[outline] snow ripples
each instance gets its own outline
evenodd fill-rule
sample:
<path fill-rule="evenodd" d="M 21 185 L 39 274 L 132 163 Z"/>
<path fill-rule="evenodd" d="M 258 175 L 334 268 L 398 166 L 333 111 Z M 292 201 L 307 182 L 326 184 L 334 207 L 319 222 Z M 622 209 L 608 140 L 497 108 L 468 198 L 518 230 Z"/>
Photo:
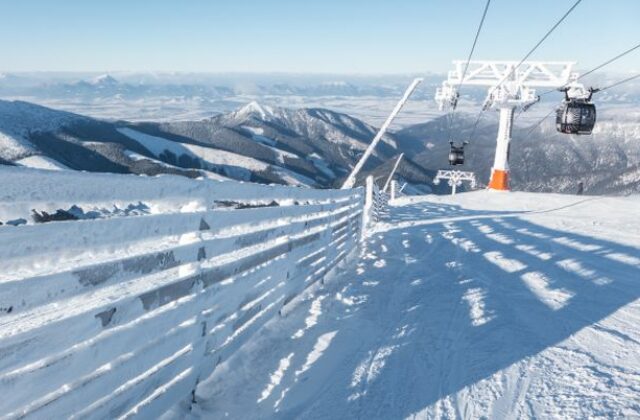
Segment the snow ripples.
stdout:
<path fill-rule="evenodd" d="M 471 288 L 466 291 L 462 298 L 469 305 L 469 313 L 471 320 L 473 326 L 481 326 L 491 321 L 496 316 L 490 311 L 486 311 L 485 304 L 486 291 L 481 288 Z"/>
<path fill-rule="evenodd" d="M 319 337 L 316 342 L 312 351 L 308 354 L 305 362 L 301 369 L 295 372 L 295 376 L 298 377 L 310 369 L 317 361 L 329 347 L 331 343 L 338 331 L 336 330 L 324 334 Z"/>
<path fill-rule="evenodd" d="M 257 403 L 260 403 L 268 398 L 276 387 L 280 384 L 283 378 L 291 363 L 294 353 L 290 353 L 287 357 L 281 359 L 278 367 L 275 372 L 272 373 L 270 377 L 270 381 L 262 392 L 260 397 L 257 401 Z"/>
<path fill-rule="evenodd" d="M 605 285 L 611 283 L 612 281 L 610 278 L 598 275 L 598 272 L 592 269 L 585 266 L 579 261 L 573 258 L 569 258 L 557 262 L 556 264 L 567 272 L 572 273 L 576 275 L 592 282 L 597 285 Z"/>
<path fill-rule="evenodd" d="M 328 295 L 321 295 L 313 301 L 309 310 L 309 315 L 305 319 L 305 327 L 298 330 L 292 337 L 292 339 L 296 339 L 300 338 L 304 336 L 305 332 L 317 324 L 319 318 L 322 313 L 322 302 Z"/>
<path fill-rule="evenodd" d="M 380 374 L 386 364 L 388 357 L 399 347 L 398 345 L 382 346 L 374 352 L 369 351 L 367 355 L 358 365 L 355 369 L 352 375 L 351 388 L 360 388 L 360 390 L 354 392 L 348 397 L 348 401 L 354 401 L 367 394 L 367 386 L 373 382 Z"/>
<path fill-rule="evenodd" d="M 516 259 L 511 259 L 504 256 L 500 251 L 496 251 L 485 252 L 484 256 L 487 260 L 500 268 L 504 271 L 509 273 L 513 273 L 524 270 L 527 266 L 523 263 Z"/>
<path fill-rule="evenodd" d="M 552 281 L 542 273 L 538 272 L 529 272 L 522 275 L 521 277 L 527 287 L 538 297 L 540 301 L 553 310 L 558 310 L 567 305 L 569 301 L 574 295 L 574 293 L 563 288 L 557 289 L 550 287 Z"/>

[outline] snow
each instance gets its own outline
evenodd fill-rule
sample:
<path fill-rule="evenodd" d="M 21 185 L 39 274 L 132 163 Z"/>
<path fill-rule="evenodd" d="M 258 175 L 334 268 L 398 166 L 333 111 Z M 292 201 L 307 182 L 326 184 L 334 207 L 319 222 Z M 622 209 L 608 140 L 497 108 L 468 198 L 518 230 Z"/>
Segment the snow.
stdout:
<path fill-rule="evenodd" d="M 0 158 L 2 158 L 10 161 L 34 153 L 34 148 L 23 136 L 17 135 L 10 135 L 0 132 Z"/>
<path fill-rule="evenodd" d="M 252 101 L 237 111 L 236 110 L 235 114 L 237 118 L 243 118 L 257 114 L 262 120 L 266 120 L 274 115 L 274 111 L 272 107 L 262 105 L 255 101 Z"/>
<path fill-rule="evenodd" d="M 208 418 L 629 418 L 640 417 L 640 226 L 637 221 L 640 196 L 613 198 L 481 191 L 450 196 L 405 197 L 369 236 L 358 263 L 344 267 L 316 293 L 283 318 L 273 319 L 197 388 L 196 403 L 190 413 L 173 411 L 175 417 Z"/>
<path fill-rule="evenodd" d="M 93 79 L 92 79 L 90 83 L 94 85 L 116 85 L 118 82 L 115 78 L 108 74 L 103 74 L 99 76 L 98 76 Z"/>
<path fill-rule="evenodd" d="M 336 177 L 335 173 L 329 166 L 325 159 L 321 158 L 317 153 L 313 153 L 309 155 L 308 154 L 307 159 L 311 161 L 315 167 L 326 175 L 332 178 Z"/>
<path fill-rule="evenodd" d="M 275 167 L 255 159 L 223 150 L 190 144 L 171 141 L 160 137 L 150 135 L 128 128 L 118 128 L 119 132 L 138 142 L 157 157 L 168 151 L 178 157 L 183 156 L 202 160 L 212 165 L 209 169 L 213 169 L 218 165 L 224 165 L 227 172 L 232 172 L 235 177 L 249 180 L 252 172 L 258 172 L 270 169 L 279 175 L 283 180 L 291 185 L 302 186 L 314 185 L 314 181 L 309 178 L 284 168 Z"/>
<path fill-rule="evenodd" d="M 295 308 L 295 299 L 313 288 L 358 247 L 363 190 L 322 190 L 188 179 L 174 176 L 144 177 L 9 167 L 0 169 L 4 183 L 0 196 L 0 217 L 16 209 L 42 208 L 41 204 L 60 206 L 64 203 L 100 206 L 133 198 L 149 203 L 151 212 L 137 216 L 0 227 L 0 393 L 0 417 L 98 418 L 129 417 L 156 418 L 173 404 L 189 396 L 201 377 L 206 378 L 215 365 L 249 341 L 254 332 L 287 307 Z M 295 355 L 275 360 L 268 381 L 253 401 L 281 396 L 280 381 L 295 369 L 302 382 L 330 348 L 333 334 L 325 334 L 307 356 L 303 365 L 294 364 Z M 264 205 L 236 210 L 216 207 L 217 200 Z M 309 332 L 315 329 L 314 318 L 322 315 L 318 304 L 305 325 Z"/>
<path fill-rule="evenodd" d="M 34 148 L 28 139 L 30 132 L 47 131 L 55 131 L 68 124 L 86 119 L 84 117 L 66 112 L 53 110 L 29 103 L 18 101 L 10 101 L 0 100 L 0 158 L 11 161 L 33 154 Z"/>
<path fill-rule="evenodd" d="M 277 141 L 271 138 L 267 137 L 263 135 L 264 129 L 260 127 L 242 126 L 242 128 L 250 132 L 252 140 L 253 140 L 261 144 L 270 149 L 275 153 L 279 163 L 284 165 L 285 161 L 285 157 L 287 158 L 296 159 L 300 157 L 293 153 L 282 150 L 276 147 Z"/>
<path fill-rule="evenodd" d="M 306 360 L 304 364 L 300 370 L 295 371 L 295 376 L 298 377 L 308 371 L 320 358 L 330 345 L 332 341 L 337 333 L 337 331 L 332 331 L 319 336 L 311 352 L 307 356 Z"/>
<path fill-rule="evenodd" d="M 264 136 L 261 134 L 265 131 L 262 128 L 258 127 L 249 127 L 245 126 L 242 128 L 244 128 L 251 132 L 253 136 L 251 136 L 253 140 L 264 145 L 271 146 L 275 146 L 277 142 L 273 139 Z"/>
<path fill-rule="evenodd" d="M 119 132 L 138 142 L 156 156 L 161 156 L 165 151 L 169 151 L 178 157 L 185 155 L 194 158 L 199 158 L 214 165 L 227 165 L 254 171 L 265 170 L 268 165 L 254 159 L 246 157 L 222 150 L 207 148 L 206 147 L 171 141 L 160 137 L 150 135 L 128 128 L 118 128 Z"/>
<path fill-rule="evenodd" d="M 141 202 L 148 206 L 150 214 L 161 214 L 200 210 L 214 207 L 216 201 L 236 201 L 248 204 L 268 204 L 276 201 L 283 205 L 290 205 L 296 200 L 306 201 L 321 198 L 326 202 L 334 199 L 336 191 L 326 190 L 315 190 L 304 188 L 292 188 L 274 185 L 270 186 L 232 181 L 219 181 L 212 179 L 193 180 L 181 176 L 167 175 L 148 177 L 129 174 L 91 173 L 72 171 L 52 171 L 22 167 L 0 165 L 0 176 L 3 182 L 0 192 L 0 223 L 22 218 L 31 220 L 31 209 L 56 213 L 57 209 L 68 209 L 75 204 L 85 210 L 83 211 L 125 209 L 132 204 L 136 205 Z"/>
<path fill-rule="evenodd" d="M 184 168 L 177 167 L 157 159 L 153 159 L 135 152 L 128 150 L 124 150 L 124 154 L 129 158 L 135 161 L 149 161 L 162 166 L 169 168 L 173 168 L 183 170 Z M 207 179 L 222 181 L 232 181 L 232 179 L 207 170 L 201 170 L 204 175 Z"/>
<path fill-rule="evenodd" d="M 76 398 L 80 416 L 108 417 L 113 406 L 151 418 L 170 408 L 163 418 L 632 418 L 640 416 L 640 230 L 637 220 L 640 196 L 599 197 L 481 191 L 450 196 L 403 197 L 368 234 L 357 258 L 339 263 L 323 285 L 317 283 L 285 311 L 278 311 L 298 279 L 310 280 L 344 254 L 342 202 L 352 203 L 346 213 L 354 213 L 361 204 L 351 191 L 330 191 L 189 179 L 173 176 L 146 177 L 2 167 L 3 188 L 0 192 L 0 221 L 27 215 L 31 209 L 51 210 L 75 204 L 109 208 L 142 201 L 149 206 L 149 215 L 0 228 L 0 346 L 7 351 L 0 361 L 0 386 L 28 389 L 29 393 L 9 393 L 0 406 L 33 410 L 66 410 Z M 145 313 L 139 299 L 198 275 L 203 267 L 230 267 L 306 236 L 327 235 L 311 246 L 289 249 L 289 257 L 264 259 L 243 274 L 227 278 L 214 288 L 200 290 Z M 110 263 L 145 257 L 103 284 L 83 284 L 84 269 L 110 268 Z M 216 199 L 267 204 L 276 199 L 280 206 L 239 210 L 215 209 Z M 156 261 L 166 265 L 148 272 L 142 263 L 170 251 L 173 257 Z M 205 352 L 202 325 L 209 329 L 206 345 L 216 356 L 202 364 L 195 361 Z M 103 329 L 100 316 L 117 306 L 112 326 Z M 190 411 L 185 404 L 197 376 L 199 382 Z M 78 341 L 71 347 L 61 331 L 75 331 Z M 3 301 L 21 299 L 11 314 Z M 164 139 L 139 137 L 153 147 Z M 292 266 L 298 267 L 304 275 L 288 277 Z M 106 384 L 116 391 L 106 395 L 100 384 Z M 38 340 L 35 345 L 23 345 L 22 338 Z M 195 231 L 205 220 L 208 230 Z"/>
<path fill-rule="evenodd" d="M 291 359 L 295 353 L 291 353 L 291 354 L 281 360 L 277 369 L 271 376 L 271 382 L 267 386 L 262 392 L 261 397 L 257 401 L 257 403 L 260 403 L 269 397 L 274 389 L 279 385 L 285 372 L 289 368 Z"/>
<path fill-rule="evenodd" d="M 310 186 L 316 183 L 310 178 L 287 169 L 275 166 L 271 168 L 286 184 L 296 186 Z"/>
<path fill-rule="evenodd" d="M 253 134 L 261 136 L 264 134 L 264 129 L 261 127 L 242 126 L 241 128 L 245 129 L 249 131 Z M 275 144 L 275 141 L 271 140 L 272 145 Z"/>
<path fill-rule="evenodd" d="M 38 155 L 34 155 L 15 161 L 17 164 L 28 167 L 32 168 L 50 170 L 61 170 L 68 169 L 67 167 L 49 157 Z"/>
<path fill-rule="evenodd" d="M 215 165 L 228 165 L 241 167 L 251 170 L 262 170 L 266 169 L 267 165 L 251 158 L 249 158 L 226 151 L 188 144 L 171 141 L 160 137 L 150 135 L 128 128 L 118 128 L 119 132 L 138 142 L 156 156 L 162 155 L 166 150 L 172 153 L 178 157 L 185 155 L 194 158 L 200 158 Z"/>

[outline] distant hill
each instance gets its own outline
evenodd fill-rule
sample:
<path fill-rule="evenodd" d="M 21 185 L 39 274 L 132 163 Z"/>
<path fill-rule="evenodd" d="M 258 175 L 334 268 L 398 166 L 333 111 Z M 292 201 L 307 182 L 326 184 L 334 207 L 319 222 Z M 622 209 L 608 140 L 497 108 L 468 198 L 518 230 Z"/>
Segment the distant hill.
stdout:
<path fill-rule="evenodd" d="M 217 179 L 232 179 L 253 182 L 287 184 L 322 188 L 339 187 L 376 133 L 376 128 L 348 115 L 321 108 L 288 109 L 251 102 L 232 112 L 197 121 L 151 122 L 105 121 L 18 101 L 0 101 L 0 163 L 54 169 L 66 169 L 151 175 L 169 173 L 193 177 L 204 176 Z M 592 136 L 569 136 L 556 133 L 552 117 L 528 134 L 530 128 L 521 124 L 516 126 L 510 151 L 511 185 L 514 190 L 568 193 L 575 193 L 581 181 L 587 194 L 626 194 L 640 191 L 640 113 L 634 109 L 604 108 Z M 368 174 L 373 174 L 382 186 L 392 167 L 392 163 L 401 151 L 406 154 L 397 172 L 400 182 L 407 182 L 413 192 L 447 192 L 446 185 L 433 186 L 432 179 L 438 169 L 447 168 L 449 131 L 455 141 L 469 140 L 476 115 L 459 112 L 450 130 L 445 116 L 386 135 L 365 167 L 358 181 Z M 481 121 L 466 150 L 466 163 L 461 169 L 474 171 L 481 184 L 487 182 L 493 161 L 497 128 L 496 116 L 489 112 Z M 118 84 L 107 75 L 92 82 L 107 86 Z"/>
<path fill-rule="evenodd" d="M 124 121 L 108 122 L 19 101 L 0 101 L 0 159 L 6 163 L 49 169 L 64 169 L 153 175 L 161 173 L 172 173 L 192 177 L 205 176 L 218 179 L 233 179 L 252 182 L 275 183 L 325 188 L 339 186 L 375 134 L 374 128 L 353 117 L 324 109 L 291 109 L 268 107 L 252 102 L 234 112 L 199 121 L 167 123 L 133 123 Z M 399 168 L 398 175 L 420 191 L 428 192 L 432 174 L 408 160 Z M 377 169 L 398 153 L 394 138 L 389 134 L 366 165 L 364 175 Z M 104 78 L 95 82 L 111 85 L 113 81 Z M 378 178 L 385 178 L 389 174 L 377 170 Z"/>
<path fill-rule="evenodd" d="M 640 192 L 640 111 L 612 108 L 601 114 L 592 135 L 586 136 L 565 135 L 556 132 L 554 118 L 549 118 L 533 130 L 528 126 L 518 126 L 514 130 L 510 151 L 511 187 L 515 190 L 538 192 L 575 193 L 581 181 L 584 185 L 584 193 L 589 194 L 625 194 Z M 422 167 L 432 169 L 447 166 L 449 130 L 445 116 L 423 124 L 412 126 L 395 133 L 399 149 L 406 151 L 411 158 Z M 481 183 L 487 183 L 493 162 L 497 129 L 496 117 L 490 114 L 480 122 L 473 139 L 469 137 L 477 115 L 456 115 L 452 131 L 455 141 L 471 140 L 466 149 L 466 163 L 461 169 L 474 171 Z"/>

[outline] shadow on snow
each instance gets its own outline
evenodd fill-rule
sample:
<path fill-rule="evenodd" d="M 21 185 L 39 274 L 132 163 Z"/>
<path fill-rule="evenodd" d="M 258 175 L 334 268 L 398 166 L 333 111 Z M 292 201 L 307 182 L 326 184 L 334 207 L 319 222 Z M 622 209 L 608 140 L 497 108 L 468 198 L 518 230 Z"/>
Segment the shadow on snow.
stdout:
<path fill-rule="evenodd" d="M 281 358 L 292 366 L 279 377 L 272 396 L 263 402 L 279 410 L 268 415 L 284 418 L 300 417 L 307 418 L 400 418 L 415 414 L 439 401 L 516 363 L 556 345 L 586 327 L 593 325 L 640 297 L 639 249 L 582 235 L 546 228 L 511 215 L 464 210 L 454 206 L 423 203 L 392 209 L 393 221 L 408 221 L 441 216 L 470 216 L 469 219 L 395 229 L 375 234 L 370 240 L 358 265 L 325 287 L 326 298 L 320 322 L 308 330 L 306 344 L 295 347 L 286 339 L 280 340 Z"/>

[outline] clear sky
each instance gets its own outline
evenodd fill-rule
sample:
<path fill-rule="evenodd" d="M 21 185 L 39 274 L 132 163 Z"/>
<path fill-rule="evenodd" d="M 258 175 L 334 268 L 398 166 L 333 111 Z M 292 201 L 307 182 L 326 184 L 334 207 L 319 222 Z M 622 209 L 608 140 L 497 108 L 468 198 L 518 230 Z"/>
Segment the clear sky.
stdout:
<path fill-rule="evenodd" d="M 138 71 L 372 73 L 442 72 L 449 69 L 451 60 L 466 58 L 486 0 L 107 0 L 0 0 L 0 71 Z M 585 70 L 640 42 L 640 0 L 584 0 L 531 58 L 542 60 L 575 60 Z M 576 0 L 493 0 L 474 58 L 519 60 Z M 640 49 L 609 68 L 615 71 L 640 71 Z"/>

